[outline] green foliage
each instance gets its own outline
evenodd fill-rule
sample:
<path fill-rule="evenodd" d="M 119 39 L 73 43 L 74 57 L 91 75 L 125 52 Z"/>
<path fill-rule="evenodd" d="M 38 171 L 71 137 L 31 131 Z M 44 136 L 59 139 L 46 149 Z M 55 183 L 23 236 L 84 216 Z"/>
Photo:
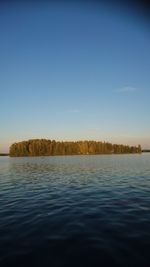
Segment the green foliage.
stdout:
<path fill-rule="evenodd" d="M 53 140 L 41 139 L 31 139 L 31 140 L 15 143 L 10 146 L 10 156 L 42 156 L 63 155 L 72 155 L 103 154 L 108 154 L 135 153 L 141 153 L 141 147 L 139 144 L 136 148 L 136 146 L 132 146 L 113 144 L 105 142 L 95 141 L 86 141 L 66 142 L 68 141 L 62 142 Z"/>

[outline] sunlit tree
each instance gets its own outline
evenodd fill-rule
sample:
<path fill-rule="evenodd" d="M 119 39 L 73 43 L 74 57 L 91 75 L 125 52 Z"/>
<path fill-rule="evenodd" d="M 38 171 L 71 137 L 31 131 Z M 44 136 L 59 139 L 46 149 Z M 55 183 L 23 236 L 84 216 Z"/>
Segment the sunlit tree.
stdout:
<path fill-rule="evenodd" d="M 98 154 L 110 154 L 115 153 L 113 154 L 130 153 L 141 153 L 142 150 L 140 145 L 136 146 L 132 146 L 130 147 L 126 145 L 114 144 L 113 144 L 106 142 L 86 141 L 88 140 L 82 141 L 78 141 L 74 142 L 68 141 L 62 142 L 53 140 L 41 139 L 31 139 L 31 140 L 15 143 L 10 146 L 10 156 L 39 156 L 66 155 L 77 155 Z"/>

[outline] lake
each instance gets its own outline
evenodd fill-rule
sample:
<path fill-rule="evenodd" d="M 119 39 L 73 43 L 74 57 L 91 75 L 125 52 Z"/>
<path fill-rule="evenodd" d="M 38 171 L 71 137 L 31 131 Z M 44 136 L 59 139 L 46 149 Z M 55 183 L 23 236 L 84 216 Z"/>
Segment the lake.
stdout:
<path fill-rule="evenodd" d="M 80 156 L 29 157 L 16 158 L 0 157 L 0 266 L 71 266 L 139 266 L 143 267 L 150 266 L 150 153 L 142 153 L 144 154 Z"/>

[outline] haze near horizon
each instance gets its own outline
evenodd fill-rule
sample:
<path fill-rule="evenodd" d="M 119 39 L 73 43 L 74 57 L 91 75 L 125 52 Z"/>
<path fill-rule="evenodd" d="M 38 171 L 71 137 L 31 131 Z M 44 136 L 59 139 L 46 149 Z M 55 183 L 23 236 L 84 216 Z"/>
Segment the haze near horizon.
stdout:
<path fill-rule="evenodd" d="M 43 138 L 59 140 L 97 140 L 121 144 L 136 145 L 141 144 L 142 148 L 150 148 L 150 108 L 149 104 L 150 94 L 149 88 L 150 84 L 150 34 L 148 24 L 139 16 L 127 9 L 105 5 L 98 5 L 74 3 L 54 4 L 25 4 L 7 5 L 1 4 L 0 13 L 0 29 L 1 33 L 0 52 L 0 86 L 1 90 L 0 105 L 0 119 L 1 123 L 0 140 L 0 153 L 7 152 L 10 145 L 15 142 L 36 138 Z"/>

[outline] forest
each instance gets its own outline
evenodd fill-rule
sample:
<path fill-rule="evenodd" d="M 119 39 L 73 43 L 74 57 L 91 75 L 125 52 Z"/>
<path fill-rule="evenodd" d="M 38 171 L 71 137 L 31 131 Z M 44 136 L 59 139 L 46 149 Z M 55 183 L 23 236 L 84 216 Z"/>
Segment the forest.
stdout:
<path fill-rule="evenodd" d="M 136 146 L 132 146 L 117 144 L 112 144 L 108 142 L 94 141 L 59 141 L 43 139 L 30 139 L 32 140 L 18 142 L 11 145 L 9 151 L 9 155 L 13 157 L 28 156 L 45 156 L 66 155 L 82 155 L 109 154 L 114 154 L 135 153 L 141 153 L 141 147 L 140 145 Z"/>

